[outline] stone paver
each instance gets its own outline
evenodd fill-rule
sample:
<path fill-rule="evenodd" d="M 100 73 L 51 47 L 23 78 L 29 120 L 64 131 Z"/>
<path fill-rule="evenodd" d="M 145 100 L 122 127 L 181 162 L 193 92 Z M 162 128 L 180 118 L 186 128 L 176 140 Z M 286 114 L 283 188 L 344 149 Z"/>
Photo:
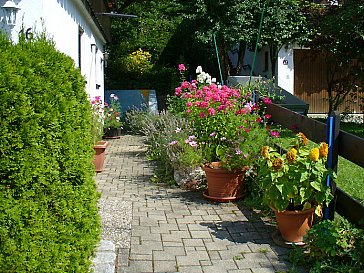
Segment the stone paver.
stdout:
<path fill-rule="evenodd" d="M 189 192 L 178 188 L 154 184 L 151 180 L 155 168 L 154 164 L 146 159 L 145 155 L 146 147 L 141 136 L 124 135 L 120 139 L 110 140 L 107 151 L 105 168 L 103 172 L 96 175 L 98 190 L 101 194 L 99 209 L 103 226 L 102 237 L 108 248 L 104 249 L 100 248 L 97 254 L 95 272 L 105 272 L 109 273 L 112 267 L 109 259 L 114 259 L 114 273 L 166 272 L 211 273 L 238 272 L 273 272 L 289 270 L 290 264 L 285 261 L 287 249 L 275 245 L 271 239 L 271 234 L 276 228 L 256 217 L 249 210 L 239 209 L 234 203 L 212 203 L 203 199 L 202 192 L 194 191 Z M 106 259 L 102 269 L 102 256 Z M 114 246 L 114 251 L 110 251 L 110 246 Z"/>

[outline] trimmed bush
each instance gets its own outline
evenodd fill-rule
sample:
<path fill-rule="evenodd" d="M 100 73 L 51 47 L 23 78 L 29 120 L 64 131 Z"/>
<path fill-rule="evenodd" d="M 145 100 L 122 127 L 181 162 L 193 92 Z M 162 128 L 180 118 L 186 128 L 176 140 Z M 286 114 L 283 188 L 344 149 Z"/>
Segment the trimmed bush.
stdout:
<path fill-rule="evenodd" d="M 28 42 L 21 35 L 18 44 L 12 44 L 4 35 L 0 35 L 0 212 L 0 272 L 88 272 L 92 255 L 99 240 L 100 224 L 97 207 L 98 195 L 94 179 L 94 169 L 92 163 L 93 153 L 93 143 L 91 131 L 92 120 L 90 106 L 85 89 L 85 81 L 71 58 L 57 51 L 52 43 L 42 35 Z"/>

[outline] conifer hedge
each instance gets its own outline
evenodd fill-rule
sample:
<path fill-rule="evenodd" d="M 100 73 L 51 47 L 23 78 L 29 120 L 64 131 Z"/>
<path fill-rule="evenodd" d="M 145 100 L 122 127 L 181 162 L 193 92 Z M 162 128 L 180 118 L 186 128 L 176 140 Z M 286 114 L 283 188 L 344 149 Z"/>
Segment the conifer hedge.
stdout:
<path fill-rule="evenodd" d="M 90 105 L 85 90 L 85 81 L 71 58 L 57 51 L 53 43 L 41 35 L 28 42 L 21 35 L 17 44 L 10 42 L 6 36 L 0 34 L 0 221 L 0 272 L 89 272 L 90 259 L 99 240 L 100 224 L 97 208 L 98 195 L 93 177 L 95 173 L 92 163 L 93 151 Z"/>

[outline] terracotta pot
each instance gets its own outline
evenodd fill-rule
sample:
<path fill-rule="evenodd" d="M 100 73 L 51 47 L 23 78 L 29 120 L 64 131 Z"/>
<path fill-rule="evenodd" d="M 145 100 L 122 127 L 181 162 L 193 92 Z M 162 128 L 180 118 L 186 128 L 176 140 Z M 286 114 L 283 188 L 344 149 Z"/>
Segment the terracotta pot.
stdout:
<path fill-rule="evenodd" d="M 233 172 L 220 168 L 220 162 L 212 162 L 208 166 L 204 166 L 203 169 L 205 171 L 207 180 L 208 188 L 204 193 L 204 197 L 210 200 L 218 202 L 227 202 L 236 200 L 244 196 L 244 180 L 245 170 Z"/>
<path fill-rule="evenodd" d="M 111 128 L 104 128 L 104 134 L 103 138 L 108 139 L 116 139 L 120 138 L 121 132 L 121 128 L 109 127 Z"/>
<path fill-rule="evenodd" d="M 271 208 L 275 213 L 279 231 L 280 231 L 282 238 L 288 242 L 293 242 L 297 243 L 303 241 L 303 237 L 305 236 L 307 232 L 312 226 L 314 213 L 315 209 L 313 208 L 307 210 L 301 211 L 286 211 L 278 212 L 275 208 Z"/>
<path fill-rule="evenodd" d="M 98 141 L 94 146 L 95 153 L 93 162 L 95 167 L 96 172 L 102 172 L 104 168 L 105 152 L 106 149 L 108 145 L 108 142 L 106 141 Z"/>

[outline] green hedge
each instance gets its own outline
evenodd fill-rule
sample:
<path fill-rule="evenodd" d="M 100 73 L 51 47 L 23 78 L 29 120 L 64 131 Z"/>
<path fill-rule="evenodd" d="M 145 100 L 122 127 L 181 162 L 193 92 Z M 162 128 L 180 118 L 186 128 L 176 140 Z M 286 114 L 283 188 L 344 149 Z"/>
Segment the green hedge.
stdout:
<path fill-rule="evenodd" d="M 99 196 L 96 190 L 92 160 L 93 156 L 90 107 L 85 89 L 85 81 L 71 58 L 57 51 L 52 43 L 42 35 L 28 42 L 21 36 L 17 44 L 12 44 L 4 35 L 0 35 L 0 212 L 0 272 L 88 272 L 90 259 L 99 240 L 100 230 L 100 221 L 97 209 L 97 200 Z"/>

